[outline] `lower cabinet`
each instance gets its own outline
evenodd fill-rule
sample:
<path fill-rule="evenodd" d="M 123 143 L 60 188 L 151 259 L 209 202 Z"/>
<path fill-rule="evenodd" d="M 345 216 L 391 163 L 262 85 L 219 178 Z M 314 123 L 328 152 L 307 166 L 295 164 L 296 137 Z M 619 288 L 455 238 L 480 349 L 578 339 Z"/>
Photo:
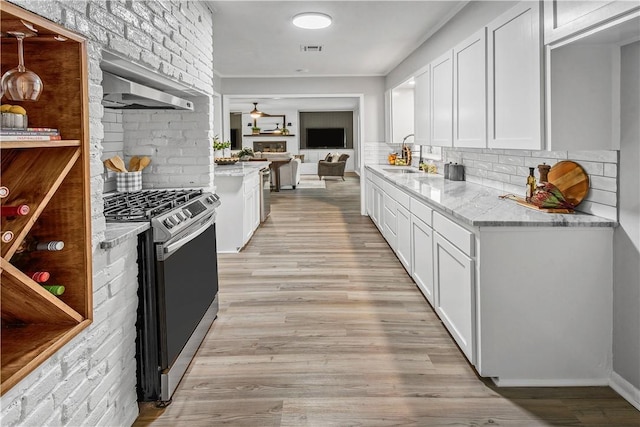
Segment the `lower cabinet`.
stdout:
<path fill-rule="evenodd" d="M 411 276 L 420 290 L 433 307 L 435 303 L 434 298 L 433 249 L 433 229 L 415 215 L 411 215 L 410 231 L 411 257 Z"/>
<path fill-rule="evenodd" d="M 217 252 L 239 252 L 250 239 L 260 223 L 260 193 L 261 189 L 259 175 L 257 171 L 244 176 L 227 176 L 217 175 L 215 179 L 216 183 L 216 191 L 221 199 L 221 205 L 218 209 L 216 218 L 217 228 Z"/>
<path fill-rule="evenodd" d="M 434 268 L 435 310 L 469 361 L 475 363 L 474 345 L 475 329 L 475 297 L 474 274 L 475 264 L 473 260 L 457 248 L 450 242 L 438 233 L 435 232 L 433 258 Z"/>
<path fill-rule="evenodd" d="M 397 249 L 397 202 L 387 194 L 385 192 L 382 197 L 383 199 L 383 213 L 382 211 L 383 234 L 389 245 L 395 252 Z"/>
<path fill-rule="evenodd" d="M 397 238 L 396 255 L 407 271 L 410 275 L 412 270 L 411 243 L 411 215 L 408 209 L 407 209 L 398 203 L 396 211 L 396 234 Z"/>

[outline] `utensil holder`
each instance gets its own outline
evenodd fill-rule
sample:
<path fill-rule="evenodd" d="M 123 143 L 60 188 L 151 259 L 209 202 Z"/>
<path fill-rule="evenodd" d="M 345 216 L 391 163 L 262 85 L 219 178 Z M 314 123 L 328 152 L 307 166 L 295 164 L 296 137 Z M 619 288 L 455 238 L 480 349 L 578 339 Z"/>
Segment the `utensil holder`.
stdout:
<path fill-rule="evenodd" d="M 138 191 L 142 189 L 142 171 L 134 171 L 132 172 L 120 172 L 116 173 L 116 188 L 118 192 L 129 192 Z"/>
<path fill-rule="evenodd" d="M 24 115 L 6 112 L 7 113 L 1 113 L 1 127 L 9 129 L 26 129 L 28 126 L 28 120 L 27 115 Z"/>

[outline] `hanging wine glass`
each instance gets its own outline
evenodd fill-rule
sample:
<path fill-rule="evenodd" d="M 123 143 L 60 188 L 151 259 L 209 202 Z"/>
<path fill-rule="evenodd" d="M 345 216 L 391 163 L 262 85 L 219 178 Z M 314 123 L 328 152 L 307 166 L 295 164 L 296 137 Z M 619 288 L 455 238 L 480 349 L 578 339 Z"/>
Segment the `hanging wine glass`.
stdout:
<path fill-rule="evenodd" d="M 39 76 L 33 72 L 26 69 L 24 65 L 23 41 L 26 34 L 19 32 L 8 32 L 17 38 L 18 46 L 18 56 L 19 62 L 18 66 L 6 72 L 2 77 L 1 84 L 2 90 L 8 99 L 15 101 L 37 101 L 43 89 L 43 83 Z"/>

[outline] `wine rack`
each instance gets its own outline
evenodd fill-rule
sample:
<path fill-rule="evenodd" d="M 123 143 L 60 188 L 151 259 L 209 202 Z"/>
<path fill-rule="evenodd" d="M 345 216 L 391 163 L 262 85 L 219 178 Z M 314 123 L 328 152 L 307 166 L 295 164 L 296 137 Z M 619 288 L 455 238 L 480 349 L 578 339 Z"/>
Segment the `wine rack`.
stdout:
<path fill-rule="evenodd" d="M 44 87 L 40 100 L 33 102 L 17 102 L 3 98 L 1 102 L 24 107 L 28 114 L 29 126 L 58 128 L 63 139 L 54 141 L 0 141 L 1 185 L 9 188 L 8 196 L 0 200 L 3 206 L 30 205 L 28 215 L 1 218 L 1 230 L 13 232 L 15 238 L 0 246 L 1 367 L 0 372 L 0 395 L 5 393 L 91 323 L 93 314 L 92 303 L 91 222 L 88 129 L 88 76 L 85 38 L 5 1 L 0 0 L 0 19 L 3 32 L 1 66 L 2 73 L 16 66 L 18 59 L 16 38 L 3 36 L 11 30 L 30 33 L 24 42 L 25 67 L 40 76 Z M 65 244 L 63 251 L 16 252 L 25 239 L 50 240 L 63 240 Z M 65 293 L 56 297 L 24 273 L 43 269 L 51 273 L 51 284 L 65 285 Z"/>

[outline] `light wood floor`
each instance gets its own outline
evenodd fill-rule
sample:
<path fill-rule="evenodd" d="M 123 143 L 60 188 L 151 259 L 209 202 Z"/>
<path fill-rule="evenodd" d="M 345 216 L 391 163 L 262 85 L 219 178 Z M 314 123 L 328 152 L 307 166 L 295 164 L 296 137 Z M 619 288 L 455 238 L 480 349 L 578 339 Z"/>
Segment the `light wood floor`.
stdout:
<path fill-rule="evenodd" d="M 360 216 L 359 186 L 358 177 L 347 177 L 346 181 L 327 180 L 326 189 L 283 190 L 272 197 L 272 214 L 239 255 L 219 255 L 221 308 L 218 317 L 173 398 L 172 404 L 163 410 L 144 404 L 136 426 L 438 426 L 513 426 L 581 425 L 602 426 L 640 426 L 640 413 L 608 387 L 576 388 L 498 388 L 478 377 L 367 216 Z"/>

